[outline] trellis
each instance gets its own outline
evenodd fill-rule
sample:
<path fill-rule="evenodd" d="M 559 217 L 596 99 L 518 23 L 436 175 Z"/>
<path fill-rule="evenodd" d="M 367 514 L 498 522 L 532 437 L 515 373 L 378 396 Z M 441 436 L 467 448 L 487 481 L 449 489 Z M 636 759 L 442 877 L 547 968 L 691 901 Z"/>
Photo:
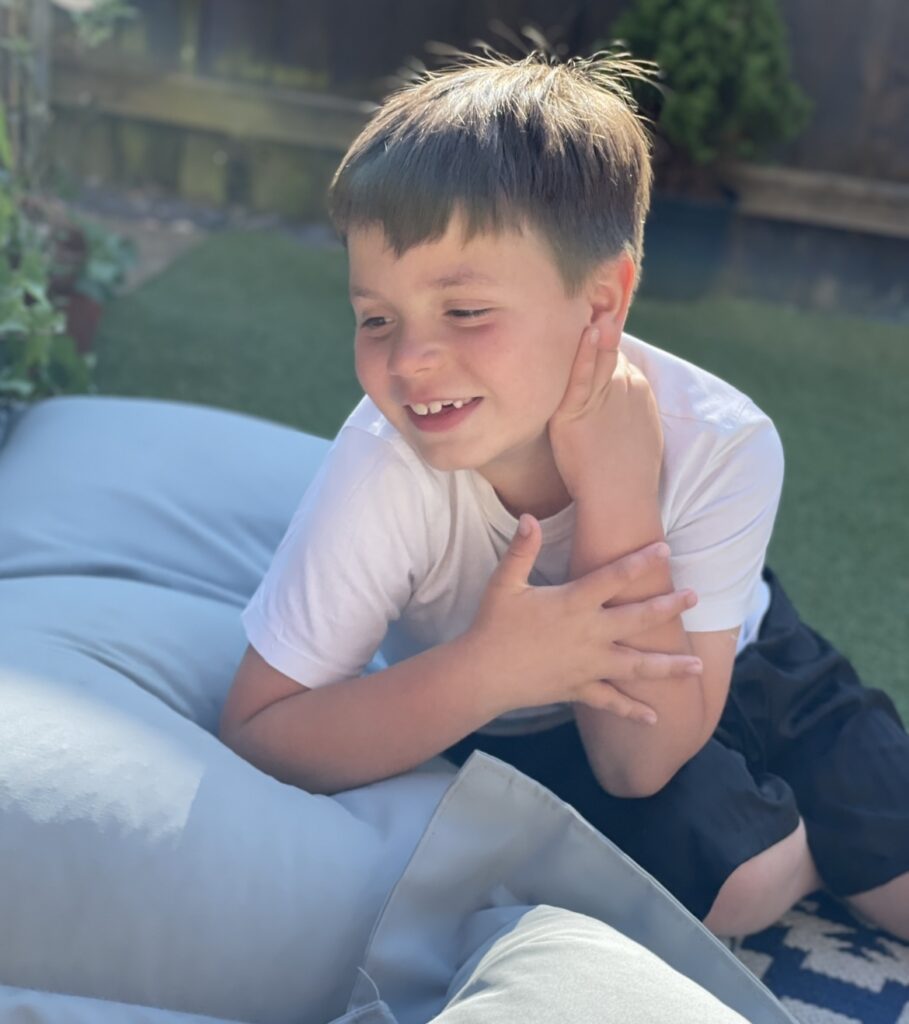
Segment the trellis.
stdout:
<path fill-rule="evenodd" d="M 40 176 L 45 137 L 50 121 L 51 13 L 49 0 L 3 0 L 0 4 L 0 95 L 15 168 L 24 181 L 33 182 Z"/>

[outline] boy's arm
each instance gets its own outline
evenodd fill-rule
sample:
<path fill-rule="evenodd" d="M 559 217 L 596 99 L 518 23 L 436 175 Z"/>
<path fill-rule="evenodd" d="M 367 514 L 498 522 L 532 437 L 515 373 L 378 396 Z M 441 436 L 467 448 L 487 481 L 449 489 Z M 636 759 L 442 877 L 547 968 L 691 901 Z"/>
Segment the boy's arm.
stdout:
<path fill-rule="evenodd" d="M 221 718 L 220 739 L 238 754 L 278 780 L 318 794 L 331 794 L 404 772 L 428 760 L 499 714 L 493 687 L 484 686 L 465 637 L 435 647 L 378 673 L 344 680 L 314 689 L 306 688 L 271 666 L 250 646 L 241 663 Z"/>
<path fill-rule="evenodd" d="M 647 380 L 618 352 L 619 330 L 610 331 L 602 342 L 598 328 L 590 327 L 583 332 L 564 397 L 549 426 L 550 440 L 560 474 L 576 504 L 576 522 L 569 573 L 573 578 L 641 543 L 663 540 L 658 484 L 662 465 L 662 434 L 658 410 Z M 701 656 L 702 674 L 660 685 L 636 683 L 616 686 L 621 693 L 650 705 L 657 714 L 656 724 L 645 726 L 577 703 L 576 719 L 592 770 L 606 790 L 618 796 L 646 796 L 658 791 L 708 740 L 719 719 L 727 694 L 735 652 L 736 629 L 703 636 L 692 643 L 678 618 L 653 631 L 627 637 L 637 648 Z M 673 585 L 668 566 L 662 566 L 612 599 L 620 603 Z"/>
<path fill-rule="evenodd" d="M 684 605 L 683 594 L 668 594 L 647 602 L 605 608 L 617 593 L 667 555 L 657 547 L 634 553 L 562 587 L 532 587 L 527 582 L 543 538 L 538 522 L 525 516 L 527 532 L 518 531 L 489 581 L 474 623 L 459 637 L 366 677 L 354 676 L 309 690 L 267 664 L 252 647 L 245 655 L 224 708 L 220 732 L 222 740 L 249 761 L 279 779 L 317 793 L 330 793 L 372 782 L 413 768 L 499 715 L 514 708 L 577 700 L 603 707 L 629 706 L 630 701 L 599 679 L 628 679 L 642 675 L 664 678 L 690 671 L 690 659 L 629 651 L 616 642 L 677 616 Z"/>
<path fill-rule="evenodd" d="M 575 704 L 576 722 L 593 771 L 606 790 L 618 796 L 645 796 L 657 792 L 709 739 L 717 725 L 726 699 L 736 650 L 737 628 L 718 632 L 687 634 L 678 616 L 667 623 L 633 637 L 636 648 L 699 656 L 703 665 L 702 674 L 665 681 L 640 681 L 613 684 L 623 693 L 652 707 L 657 715 L 657 724 L 646 726 L 582 704 Z M 570 568 L 572 578 L 623 554 L 625 548 L 664 538 L 658 504 L 652 497 L 637 498 L 614 486 L 600 493 L 591 492 L 576 501 L 576 526 Z M 668 564 L 664 563 L 629 585 L 613 600 L 621 602 L 645 598 L 673 587 Z"/>

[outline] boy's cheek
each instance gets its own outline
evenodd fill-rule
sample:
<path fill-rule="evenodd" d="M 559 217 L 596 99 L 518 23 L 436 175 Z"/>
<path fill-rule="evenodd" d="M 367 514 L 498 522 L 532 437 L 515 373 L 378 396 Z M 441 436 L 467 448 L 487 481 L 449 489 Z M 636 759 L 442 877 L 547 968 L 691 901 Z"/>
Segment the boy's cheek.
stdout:
<path fill-rule="evenodd" d="M 355 350 L 354 368 L 358 382 L 365 393 L 374 399 L 379 381 L 378 369 L 374 362 L 357 346 Z"/>
<path fill-rule="evenodd" d="M 388 393 L 386 376 L 380 368 L 357 362 L 354 367 L 358 381 L 363 391 L 373 402 L 389 422 L 400 427 L 402 421 L 406 414 L 404 408 L 394 401 Z"/>

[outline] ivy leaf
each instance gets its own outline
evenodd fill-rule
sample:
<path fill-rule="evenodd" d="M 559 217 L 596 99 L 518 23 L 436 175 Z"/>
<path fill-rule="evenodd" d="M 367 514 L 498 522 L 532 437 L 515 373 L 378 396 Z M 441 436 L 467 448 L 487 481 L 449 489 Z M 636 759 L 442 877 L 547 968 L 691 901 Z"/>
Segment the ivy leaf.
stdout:
<path fill-rule="evenodd" d="M 0 103 L 0 161 L 6 167 L 11 169 L 13 161 L 12 150 L 8 133 L 5 109 Z"/>

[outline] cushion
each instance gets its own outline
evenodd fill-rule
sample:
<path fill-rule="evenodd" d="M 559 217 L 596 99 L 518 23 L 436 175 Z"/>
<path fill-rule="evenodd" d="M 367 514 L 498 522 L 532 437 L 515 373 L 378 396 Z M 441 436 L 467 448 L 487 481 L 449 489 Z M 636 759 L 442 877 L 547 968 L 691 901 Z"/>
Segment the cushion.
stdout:
<path fill-rule="evenodd" d="M 525 1021 L 520 998 L 512 1011 L 510 1000 L 474 999 L 487 987 L 517 988 L 524 963 L 552 977 L 565 971 L 580 979 L 589 968 L 592 946 L 603 952 L 603 1005 L 618 1005 L 629 993 L 609 989 L 609 956 L 621 946 L 622 972 L 639 970 L 641 992 L 668 979 L 638 947 L 645 947 L 675 973 L 692 981 L 753 1024 L 792 1024 L 792 1018 L 753 975 L 663 888 L 571 808 L 543 786 L 495 758 L 475 751 L 451 782 L 402 877 L 393 890 L 375 927 L 348 1010 L 382 999 L 400 1024 L 420 1024 L 435 1019 L 448 1024 L 447 1012 L 465 1003 L 452 1020 L 460 1024 L 482 1004 L 474 1019 L 493 1024 Z M 538 904 L 589 918 L 580 930 L 574 917 L 553 922 L 554 943 L 541 942 L 535 920 L 520 926 L 521 917 Z M 586 1024 L 608 1019 L 595 1014 L 596 998 L 578 1004 L 578 1017 L 564 1018 Z M 550 1007 L 565 994 L 559 988 L 551 994 Z M 649 1018 L 655 1022 L 676 1021 L 670 1014 Z M 668 991 L 685 990 L 678 978 Z M 702 1004 L 720 1013 L 713 999 Z M 573 947 L 581 961 L 574 965 Z"/>
<path fill-rule="evenodd" d="M 626 1024 L 747 1024 L 744 1018 L 645 948 L 600 921 L 578 913 L 543 905 L 527 908 L 471 954 L 452 980 L 445 1009 L 433 1020 L 438 1024 L 472 1024 L 477 1021 L 519 1021 L 523 1024 L 550 1024 L 554 1021 Z"/>
<path fill-rule="evenodd" d="M 62 397 L 38 404 L 16 417 L 1 450 L 0 577 L 55 574 L 127 577 L 220 600 L 236 606 L 243 605 L 257 584 L 289 519 L 329 442 L 255 418 L 186 404 L 106 397 Z"/>
<path fill-rule="evenodd" d="M 172 1010 L 16 987 L 0 984 L 0 1019 L 7 1024 L 239 1024 L 235 1021 L 196 1014 L 185 1014 Z"/>
<path fill-rule="evenodd" d="M 19 417 L 0 452 L 0 812 L 0 975 L 6 984 L 248 1020 L 326 1021 L 342 1011 L 372 926 L 447 785 L 448 773 L 418 772 L 331 800 L 279 783 L 239 758 L 215 737 L 218 715 L 245 643 L 239 616 L 327 442 L 246 417 L 174 404 L 121 399 L 67 398 L 41 403 Z"/>
<path fill-rule="evenodd" d="M 597 929 L 610 958 L 622 933 L 744 1015 L 767 1024 L 790 1020 L 758 982 L 667 894 L 560 800 L 504 763 L 476 753 L 459 773 L 440 758 L 401 776 L 327 798 L 280 783 L 238 757 L 215 737 L 218 716 L 245 642 L 239 618 L 328 442 L 236 413 L 139 399 L 63 398 L 18 411 L 0 450 L 0 885 L 0 1015 L 9 1020 L 156 1024 L 164 1010 L 178 1023 L 188 1018 L 320 1024 L 337 1017 L 360 1024 L 416 1024 L 449 1012 L 459 1024 L 476 1006 L 484 974 L 507 990 L 520 974 L 502 967 L 523 956 L 539 962 L 542 932 L 552 926 L 557 956 L 567 958 L 574 934 L 587 950 Z M 562 923 L 531 911 L 539 904 L 577 915 Z M 485 1021 L 516 1020 L 505 997 Z M 635 949 L 622 962 L 650 971 L 651 960 Z"/>

